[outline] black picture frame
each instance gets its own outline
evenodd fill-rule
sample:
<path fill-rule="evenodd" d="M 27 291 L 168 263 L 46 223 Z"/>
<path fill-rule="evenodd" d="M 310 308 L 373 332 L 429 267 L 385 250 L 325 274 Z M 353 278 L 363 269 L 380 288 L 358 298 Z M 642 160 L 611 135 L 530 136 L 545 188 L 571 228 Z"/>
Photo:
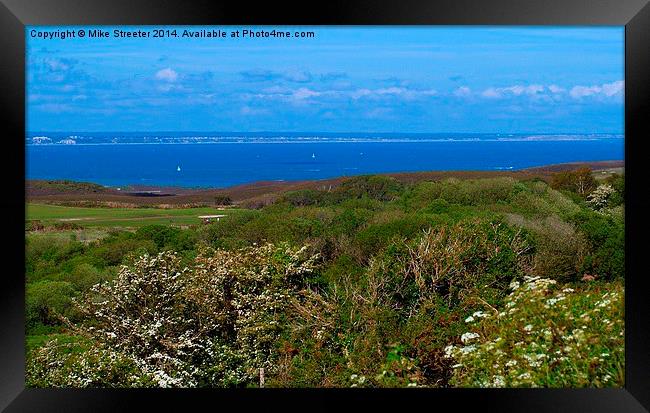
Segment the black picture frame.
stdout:
<path fill-rule="evenodd" d="M 119 411 L 135 409 L 177 410 L 198 402 L 205 403 L 212 409 L 223 409 L 232 404 L 239 410 L 254 406 L 266 410 L 330 410 L 349 407 L 390 409 L 411 408 L 420 405 L 429 410 L 443 409 L 496 411 L 639 412 L 650 410 L 650 300 L 645 298 L 643 258 L 646 248 L 644 237 L 649 228 L 643 189 L 646 154 L 643 149 L 643 139 L 650 139 L 646 126 L 650 113 L 650 6 L 646 0 L 488 0 L 450 0 L 424 3 L 408 0 L 387 2 L 355 1 L 334 1 L 311 4 L 307 2 L 281 5 L 274 1 L 262 3 L 165 0 L 114 0 L 110 1 L 58 0 L 0 0 L 0 68 L 2 112 L 6 115 L 2 130 L 4 178 L 0 207 L 5 217 L 2 280 L 0 291 L 0 407 L 9 412 L 42 411 Z M 25 389 L 24 296 L 24 245 L 18 241 L 24 236 L 25 154 L 24 140 L 25 116 L 25 25 L 99 25 L 103 24 L 171 25 L 176 24 L 231 25 L 235 24 L 312 25 L 342 24 L 347 25 L 618 25 L 625 26 L 625 161 L 627 185 L 633 189 L 626 191 L 626 383 L 623 389 L 431 389 L 377 390 L 362 389 L 244 390 L 193 390 Z"/>

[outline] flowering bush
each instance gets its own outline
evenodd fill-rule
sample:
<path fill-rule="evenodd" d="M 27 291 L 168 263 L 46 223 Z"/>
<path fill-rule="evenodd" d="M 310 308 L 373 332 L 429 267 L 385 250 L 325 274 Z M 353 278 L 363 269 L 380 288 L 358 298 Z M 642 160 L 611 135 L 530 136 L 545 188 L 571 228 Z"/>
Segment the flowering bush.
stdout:
<path fill-rule="evenodd" d="M 513 281 L 511 294 L 506 298 L 504 311 L 478 312 L 466 319 L 468 331 L 461 336 L 459 344 L 447 346 L 445 355 L 456 362 L 451 383 L 458 386 L 479 387 L 597 387 L 622 386 L 624 379 L 624 294 L 622 285 L 615 283 L 588 288 L 584 291 L 576 291 L 571 288 L 560 288 L 554 280 L 528 276 L 523 284 Z"/>
<path fill-rule="evenodd" d="M 191 268 L 180 268 L 179 258 L 172 252 L 164 252 L 152 257 L 146 255 L 136 260 L 131 267 L 123 266 L 113 283 L 96 285 L 78 306 L 92 322 L 77 329 L 78 333 L 96 342 L 97 346 L 73 357 L 56 350 L 56 344 L 47 345 L 39 349 L 30 359 L 30 383 L 39 386 L 91 386 L 97 384 L 96 372 L 82 367 L 103 362 L 106 370 L 128 363 L 136 371 L 131 376 L 115 374 L 114 386 L 139 386 L 150 381 L 157 387 L 181 387 L 237 385 L 256 379 L 259 367 L 273 373 L 273 348 L 282 328 L 280 321 L 292 295 L 296 294 L 305 276 L 312 271 L 317 257 L 305 257 L 306 248 L 296 250 L 285 246 L 268 245 L 248 248 L 239 251 L 203 250 Z M 68 380 L 63 372 L 74 371 Z"/>
<path fill-rule="evenodd" d="M 602 184 L 597 187 L 587 198 L 587 202 L 593 209 L 597 210 L 601 210 L 609 205 L 609 199 L 612 195 L 616 193 L 615 189 L 611 186 L 606 184 Z"/>
<path fill-rule="evenodd" d="M 157 385 L 155 378 L 140 369 L 133 358 L 126 355 L 104 347 L 83 345 L 77 342 L 66 342 L 55 339 L 49 341 L 31 354 L 26 367 L 26 383 L 28 387 L 152 387 Z"/>

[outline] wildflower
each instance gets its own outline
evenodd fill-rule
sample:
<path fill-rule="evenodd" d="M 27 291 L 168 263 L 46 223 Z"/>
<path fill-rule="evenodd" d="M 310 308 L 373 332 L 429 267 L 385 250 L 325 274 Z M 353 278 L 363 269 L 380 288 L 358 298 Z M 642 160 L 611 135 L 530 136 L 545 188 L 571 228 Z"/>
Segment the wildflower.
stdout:
<path fill-rule="evenodd" d="M 474 317 L 472 316 L 470 316 L 466 318 L 465 321 L 467 323 L 473 322 L 474 321 Z"/>
<path fill-rule="evenodd" d="M 460 349 L 461 353 L 466 354 L 470 353 L 476 350 L 476 346 L 472 345 L 464 347 L 463 347 Z"/>
<path fill-rule="evenodd" d="M 477 311 L 472 314 L 473 317 L 482 318 L 489 318 L 490 315 L 481 311 Z"/>
<path fill-rule="evenodd" d="M 525 331 L 530 332 L 532 330 L 533 326 L 530 324 L 529 324 L 525 326 L 524 329 Z"/>
<path fill-rule="evenodd" d="M 479 334 L 475 333 L 467 332 L 461 335 L 461 340 L 463 343 L 467 343 L 469 341 L 479 337 Z"/>
<path fill-rule="evenodd" d="M 448 345 L 450 346 L 445 347 L 444 352 L 445 350 L 445 357 L 449 358 L 452 357 L 454 351 L 456 347 L 452 345 Z"/>
<path fill-rule="evenodd" d="M 531 378 L 531 377 L 530 373 L 526 372 L 524 373 L 523 373 L 516 377 L 519 378 L 517 379 L 527 380 Z"/>

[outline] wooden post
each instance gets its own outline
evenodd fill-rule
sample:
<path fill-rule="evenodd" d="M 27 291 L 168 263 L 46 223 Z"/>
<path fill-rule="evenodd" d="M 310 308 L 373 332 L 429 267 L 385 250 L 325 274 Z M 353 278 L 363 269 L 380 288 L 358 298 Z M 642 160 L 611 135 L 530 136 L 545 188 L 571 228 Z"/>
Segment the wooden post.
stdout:
<path fill-rule="evenodd" d="M 264 368 L 260 368 L 259 371 L 259 376 L 260 388 L 264 388 L 265 379 L 264 374 Z"/>

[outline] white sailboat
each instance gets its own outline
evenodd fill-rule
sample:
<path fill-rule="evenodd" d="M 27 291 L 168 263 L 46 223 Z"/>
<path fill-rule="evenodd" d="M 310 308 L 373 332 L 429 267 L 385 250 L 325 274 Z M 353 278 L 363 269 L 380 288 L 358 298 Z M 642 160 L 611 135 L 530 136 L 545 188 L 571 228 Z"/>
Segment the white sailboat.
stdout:
<path fill-rule="evenodd" d="M 177 172 L 180 172 L 181 170 L 180 166 L 177 166 Z"/>
<path fill-rule="evenodd" d="M 316 157 L 314 153 L 312 155 L 312 159 L 315 159 Z"/>

